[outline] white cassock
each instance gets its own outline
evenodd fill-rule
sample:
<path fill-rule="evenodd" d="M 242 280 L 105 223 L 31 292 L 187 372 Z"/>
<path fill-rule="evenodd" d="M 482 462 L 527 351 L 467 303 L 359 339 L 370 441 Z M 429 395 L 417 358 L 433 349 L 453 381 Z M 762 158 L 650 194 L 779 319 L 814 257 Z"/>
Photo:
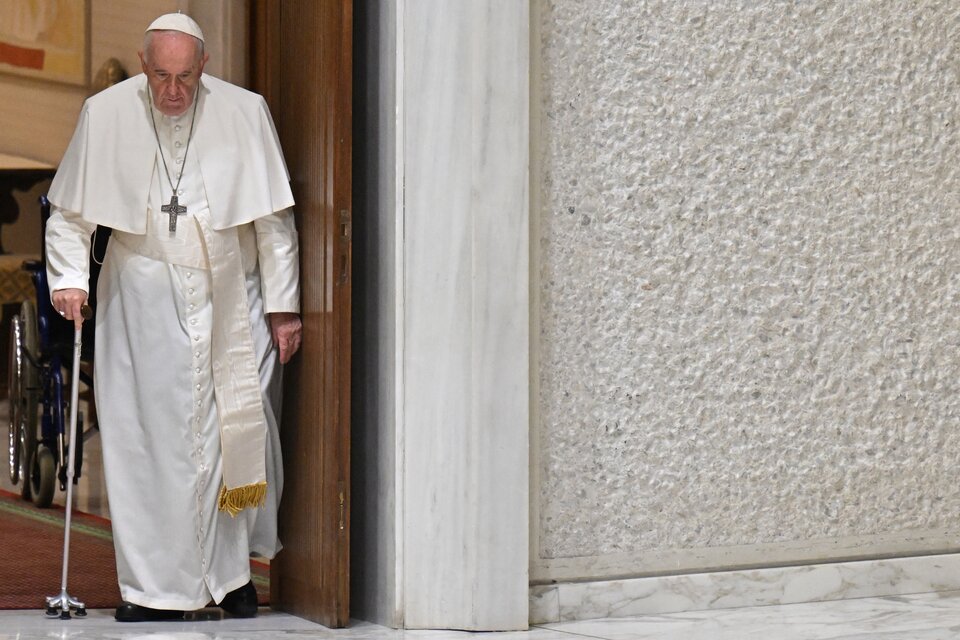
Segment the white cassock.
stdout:
<path fill-rule="evenodd" d="M 144 206 L 132 205 L 145 222 L 143 233 L 114 228 L 99 279 L 96 327 L 95 388 L 121 595 L 127 601 L 152 608 L 194 610 L 249 582 L 249 555 L 272 558 L 279 549 L 275 517 L 283 484 L 278 431 L 281 368 L 264 314 L 299 311 L 297 236 L 291 209 L 284 207 L 225 228 L 236 237 L 238 277 L 246 294 L 243 319 L 216 310 L 214 303 L 222 299 L 213 285 L 217 217 L 210 207 L 219 192 L 223 166 L 208 169 L 212 140 L 202 134 L 204 119 L 214 118 L 216 102 L 211 97 L 221 82 L 205 77 L 194 135 L 188 144 L 192 111 L 173 118 L 156 113 L 157 132 L 174 186 L 182 170 L 177 196 L 188 212 L 178 216 L 174 234 L 168 230 L 169 215 L 159 209 L 170 201 L 171 189 L 155 139 L 148 157 L 153 169 L 144 190 Z M 223 364 L 218 332 L 230 343 L 249 325 L 266 434 L 258 453 L 265 467 L 266 493 L 263 507 L 244 508 L 234 516 L 218 508 L 218 496 L 224 483 L 223 424 L 214 370 Z M 54 210 L 47 226 L 47 260 L 50 289 L 87 288 L 87 259 L 90 236 L 101 216 L 80 211 L 91 194 L 78 198 L 63 183 L 91 178 L 61 165 L 61 186 L 50 189 Z M 77 132 L 86 125 L 95 137 L 95 118 L 98 105 L 89 101 Z M 64 161 L 75 165 L 78 152 L 71 147 Z M 130 90 L 117 92 L 116 100 L 128 100 Z M 139 101 L 146 96 L 136 87 Z"/>

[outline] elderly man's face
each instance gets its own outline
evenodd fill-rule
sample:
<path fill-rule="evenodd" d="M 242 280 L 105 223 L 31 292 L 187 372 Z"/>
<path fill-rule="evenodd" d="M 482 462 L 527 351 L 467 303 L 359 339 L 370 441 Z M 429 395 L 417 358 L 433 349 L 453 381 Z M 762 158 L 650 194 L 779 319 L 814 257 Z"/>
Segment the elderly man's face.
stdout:
<path fill-rule="evenodd" d="M 156 108 L 164 114 L 170 116 L 181 115 L 192 105 L 201 74 L 208 55 L 199 55 L 198 41 L 190 35 L 174 31 L 159 31 L 152 33 L 147 46 L 147 50 L 139 52 L 143 72 L 146 74 Z"/>

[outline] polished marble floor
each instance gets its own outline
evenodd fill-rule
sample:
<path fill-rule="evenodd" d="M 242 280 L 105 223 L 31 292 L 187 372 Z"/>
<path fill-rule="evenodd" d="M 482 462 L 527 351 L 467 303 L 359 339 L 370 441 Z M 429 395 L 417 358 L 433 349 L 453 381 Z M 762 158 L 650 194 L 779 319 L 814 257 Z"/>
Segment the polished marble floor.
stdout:
<path fill-rule="evenodd" d="M 960 591 L 946 593 L 735 609 L 574 622 L 537 626 L 525 632 L 475 633 L 436 630 L 426 631 L 399 631 L 357 621 L 345 629 L 332 630 L 289 615 L 264 610 L 258 618 L 251 620 L 222 619 L 214 610 L 204 610 L 190 620 L 181 622 L 122 624 L 113 620 L 111 611 L 91 611 L 87 617 L 64 621 L 46 618 L 41 611 L 0 611 L 0 640 L 98 639 L 127 640 L 270 640 L 278 638 L 364 640 L 414 639 L 431 640 L 575 640 L 582 638 L 621 640 L 934 640 L 960 638 Z"/>

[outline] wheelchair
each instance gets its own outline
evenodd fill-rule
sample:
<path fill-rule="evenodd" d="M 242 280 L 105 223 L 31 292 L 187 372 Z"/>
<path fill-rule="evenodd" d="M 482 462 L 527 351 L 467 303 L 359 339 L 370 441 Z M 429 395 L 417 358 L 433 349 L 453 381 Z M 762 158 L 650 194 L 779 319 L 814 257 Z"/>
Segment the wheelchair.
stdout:
<path fill-rule="evenodd" d="M 11 318 L 8 391 L 9 405 L 9 462 L 11 483 L 20 486 L 20 495 L 43 509 L 51 505 L 58 485 L 61 491 L 66 490 L 69 437 L 70 372 L 74 355 L 74 325 L 60 316 L 51 304 L 46 272 L 46 248 L 44 242 L 41 260 L 24 261 L 22 268 L 30 273 L 37 299 L 23 301 L 18 314 Z M 83 324 L 80 376 L 92 409 L 93 385 L 94 322 L 88 321 Z M 74 484 L 81 478 L 83 442 L 97 432 L 96 420 L 92 419 L 90 428 L 84 431 L 82 411 L 78 413 Z M 104 256 L 108 234 L 97 232 L 91 247 L 92 256 Z M 99 263 L 90 259 L 90 307 L 95 305 L 96 280 L 99 273 Z M 50 204 L 45 197 L 40 197 L 40 208 L 43 234 L 50 214 Z"/>

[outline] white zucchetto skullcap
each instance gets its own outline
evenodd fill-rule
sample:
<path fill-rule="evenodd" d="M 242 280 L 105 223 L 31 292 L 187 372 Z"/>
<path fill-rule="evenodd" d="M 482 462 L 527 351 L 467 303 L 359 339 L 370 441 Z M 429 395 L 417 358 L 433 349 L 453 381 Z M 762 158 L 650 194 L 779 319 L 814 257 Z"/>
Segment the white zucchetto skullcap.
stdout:
<path fill-rule="evenodd" d="M 186 15 L 178 12 L 162 15 L 152 22 L 145 32 L 156 30 L 170 30 L 182 32 L 192 36 L 203 42 L 204 38 L 203 34 L 199 26 L 193 19 Z"/>

